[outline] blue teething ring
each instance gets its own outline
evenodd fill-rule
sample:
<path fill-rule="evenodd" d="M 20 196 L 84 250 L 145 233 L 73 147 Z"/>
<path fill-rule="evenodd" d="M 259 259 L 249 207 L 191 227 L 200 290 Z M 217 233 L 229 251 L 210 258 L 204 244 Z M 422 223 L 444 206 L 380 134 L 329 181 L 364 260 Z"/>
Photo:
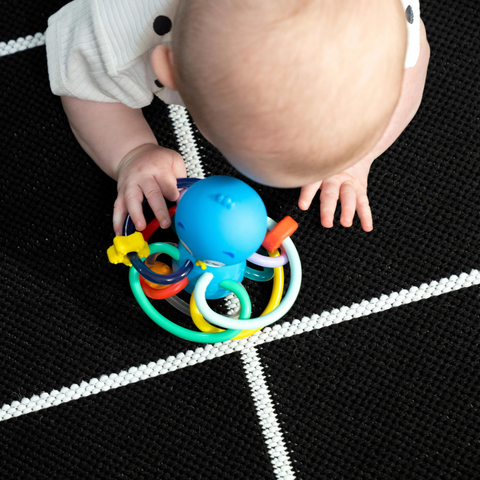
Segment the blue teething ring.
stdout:
<path fill-rule="evenodd" d="M 178 282 L 187 276 L 193 270 L 194 264 L 188 259 L 183 266 L 176 272 L 169 274 L 161 274 L 154 272 L 144 264 L 135 251 L 126 255 L 133 266 L 143 278 L 151 282 L 161 285 L 170 285 Z"/>

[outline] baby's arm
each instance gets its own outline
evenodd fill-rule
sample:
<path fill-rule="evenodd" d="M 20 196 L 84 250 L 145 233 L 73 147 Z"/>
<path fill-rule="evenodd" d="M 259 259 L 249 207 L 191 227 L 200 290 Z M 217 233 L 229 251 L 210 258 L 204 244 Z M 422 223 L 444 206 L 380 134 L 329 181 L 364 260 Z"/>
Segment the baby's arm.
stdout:
<path fill-rule="evenodd" d="M 176 152 L 159 146 L 155 137 L 144 117 L 141 109 L 133 109 L 120 103 L 105 103 L 89 101 L 71 97 L 62 97 L 62 102 L 74 135 L 88 155 L 96 162 L 103 171 L 118 182 L 118 196 L 115 203 L 113 219 L 114 230 L 117 235 L 122 235 L 122 224 L 127 213 L 130 214 L 137 230 L 142 231 L 146 225 L 142 207 L 143 196 L 145 195 L 155 215 L 164 229 L 171 224 L 164 198 L 175 201 L 179 195 L 176 185 L 176 179 L 187 175 L 182 157 Z"/>
<path fill-rule="evenodd" d="M 393 115 L 381 139 L 369 153 L 357 163 L 343 172 L 317 183 L 302 188 L 299 200 L 299 207 L 304 210 L 308 209 L 317 190 L 321 188 L 320 201 L 320 210 L 321 222 L 323 226 L 329 228 L 333 226 L 333 217 L 337 206 L 337 202 L 340 198 L 342 208 L 340 223 L 345 227 L 351 226 L 356 210 L 360 219 L 362 227 L 366 232 L 373 229 L 371 210 L 369 206 L 367 194 L 367 180 L 371 165 L 375 159 L 385 152 L 396 140 L 414 117 L 420 105 L 423 94 L 430 55 L 430 48 L 427 40 L 425 26 L 421 20 L 421 41 L 420 54 L 415 66 L 405 70 L 400 98 Z"/>

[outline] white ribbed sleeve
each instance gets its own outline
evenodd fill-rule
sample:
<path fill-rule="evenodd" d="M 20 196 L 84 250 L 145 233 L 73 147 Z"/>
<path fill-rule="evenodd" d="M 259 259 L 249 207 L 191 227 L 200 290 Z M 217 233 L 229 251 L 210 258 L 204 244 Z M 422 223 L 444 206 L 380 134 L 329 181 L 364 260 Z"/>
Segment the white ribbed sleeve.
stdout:
<path fill-rule="evenodd" d="M 155 83 L 156 78 L 150 63 L 151 52 L 156 45 L 169 44 L 171 40 L 171 32 L 161 36 L 154 32 L 153 25 L 156 17 L 160 15 L 167 16 L 173 23 L 179 0 L 75 0 L 65 6 L 50 18 L 46 35 L 46 43 L 49 75 L 51 88 L 55 94 L 102 102 L 120 102 L 132 108 L 140 108 L 150 104 L 155 93 L 166 102 L 182 104 L 178 94 L 165 88 L 161 89 Z"/>

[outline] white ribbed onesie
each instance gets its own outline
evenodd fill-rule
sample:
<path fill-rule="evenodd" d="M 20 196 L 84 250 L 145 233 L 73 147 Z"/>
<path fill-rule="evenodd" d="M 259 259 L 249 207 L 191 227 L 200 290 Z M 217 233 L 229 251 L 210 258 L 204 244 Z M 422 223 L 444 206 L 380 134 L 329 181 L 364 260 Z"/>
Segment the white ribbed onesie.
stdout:
<path fill-rule="evenodd" d="M 168 104 L 183 104 L 181 97 L 177 92 L 161 86 L 158 82 L 150 62 L 151 53 L 155 46 L 162 44 L 170 46 L 178 0 L 73 0 L 49 18 L 46 34 L 46 44 L 50 85 L 54 94 L 101 102 L 120 102 L 132 108 L 139 108 L 150 105 L 154 94 Z M 408 44 L 405 68 L 415 66 L 420 49 L 420 11 L 419 0 L 402 0 L 406 15 L 408 31 Z"/>

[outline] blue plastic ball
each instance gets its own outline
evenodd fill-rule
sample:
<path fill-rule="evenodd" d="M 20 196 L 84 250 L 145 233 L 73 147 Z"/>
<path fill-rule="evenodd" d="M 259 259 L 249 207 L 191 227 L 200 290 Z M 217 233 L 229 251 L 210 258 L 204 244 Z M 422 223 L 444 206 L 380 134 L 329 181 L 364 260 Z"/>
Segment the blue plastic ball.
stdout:
<path fill-rule="evenodd" d="M 189 188 L 179 202 L 175 216 L 175 230 L 180 240 L 196 259 L 204 262 L 208 265 L 233 265 L 243 261 L 258 250 L 265 236 L 267 227 L 267 214 L 265 206 L 261 198 L 255 190 L 239 179 L 225 176 L 212 176 L 197 182 Z"/>

